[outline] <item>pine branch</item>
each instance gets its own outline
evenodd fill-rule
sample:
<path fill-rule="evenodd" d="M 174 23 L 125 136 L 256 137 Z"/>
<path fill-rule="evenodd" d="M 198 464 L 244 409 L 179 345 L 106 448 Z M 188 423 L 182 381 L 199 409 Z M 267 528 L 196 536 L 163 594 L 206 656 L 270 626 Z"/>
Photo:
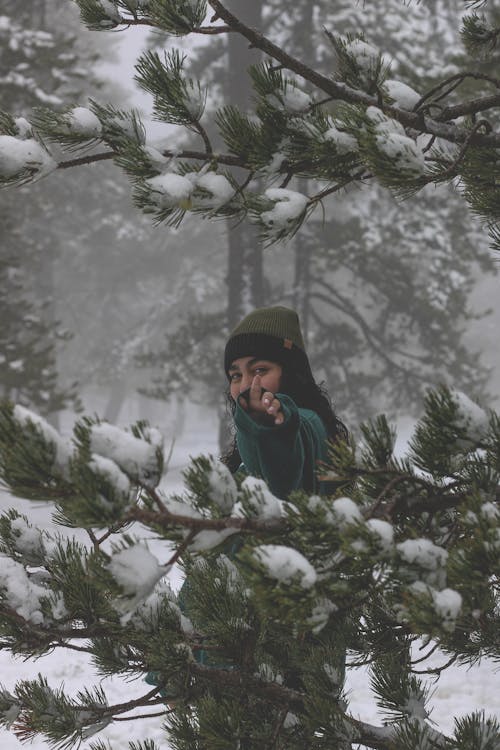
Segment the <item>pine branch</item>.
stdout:
<path fill-rule="evenodd" d="M 244 689 L 255 692 L 259 697 L 275 705 L 284 707 L 289 706 L 302 706 L 304 695 L 298 691 L 275 682 L 269 682 L 261 678 L 248 674 L 244 674 L 239 671 L 222 669 L 195 663 L 190 665 L 190 670 L 193 675 L 207 680 L 211 683 L 226 688 Z"/>
<path fill-rule="evenodd" d="M 283 66 L 309 81 L 333 99 L 353 104 L 360 104 L 366 107 L 370 106 L 379 107 L 380 103 L 378 97 L 372 96 L 326 77 L 306 65 L 301 61 L 293 57 L 258 31 L 247 26 L 235 16 L 218 0 L 208 0 L 218 17 L 224 20 L 228 25 L 247 39 L 253 47 L 257 48 L 279 62 Z M 455 143 L 461 143 L 467 138 L 468 132 L 458 127 L 454 124 L 447 124 L 425 117 L 420 113 L 411 112 L 391 106 L 385 106 L 384 111 L 406 127 L 411 128 L 422 133 L 428 133 Z M 471 143 L 481 146 L 500 146 L 500 134 L 490 134 L 486 135 L 475 133 Z M 467 113 L 467 104 L 463 113 L 458 104 L 455 117 Z"/>

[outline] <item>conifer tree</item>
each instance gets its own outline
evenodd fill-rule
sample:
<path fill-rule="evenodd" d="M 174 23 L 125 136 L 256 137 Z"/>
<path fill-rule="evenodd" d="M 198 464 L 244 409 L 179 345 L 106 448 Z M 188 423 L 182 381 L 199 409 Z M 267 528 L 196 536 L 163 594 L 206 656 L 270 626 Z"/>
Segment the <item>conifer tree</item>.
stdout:
<path fill-rule="evenodd" d="M 57 242 L 54 218 L 60 214 L 60 196 L 69 192 L 62 181 L 51 190 L 35 186 L 21 190 L 18 194 L 3 191 L 0 221 L 2 240 L 0 257 L 2 364 L 0 372 L 0 387 L 4 396 L 10 396 L 47 414 L 55 413 L 69 403 L 78 404 L 75 386 L 59 382 L 57 356 L 62 343 L 70 338 L 69 331 L 57 321 L 53 309 L 52 269 Z M 75 41 L 75 32 L 65 29 L 66 11 L 56 7 L 54 2 L 8 2 L 2 5 L 0 20 L 0 91 L 3 107 L 9 107 L 16 112 L 12 132 L 25 139 L 29 138 L 30 126 L 24 115 L 37 106 L 60 106 L 65 98 L 74 99 L 86 88 L 85 74 Z M 2 169 L 9 169 L 11 155 L 8 147 L 1 157 Z M 59 16 L 59 23 L 53 26 L 56 10 Z M 7 144 L 16 145 L 15 141 L 7 139 Z M 87 63 L 93 56 L 87 53 Z M 2 117 L 2 128 L 7 124 Z"/>
<path fill-rule="evenodd" d="M 148 738 L 148 715 L 165 714 L 165 741 L 176 750 L 273 747 L 291 750 L 362 747 L 384 750 L 496 748 L 500 740 L 499 719 L 478 712 L 457 718 L 454 731 L 447 737 L 429 720 L 429 691 L 419 675 L 437 644 L 444 653 L 440 673 L 454 661 L 466 667 L 484 656 L 500 657 L 498 590 L 500 554 L 499 536 L 500 422 L 459 392 L 443 388 L 429 393 L 405 457 L 394 457 L 395 433 L 383 416 L 362 426 L 362 443 L 333 448 L 324 476 L 337 488 L 331 496 L 308 496 L 299 490 L 280 502 L 259 479 L 234 477 L 213 457 L 198 457 L 187 471 L 185 494 L 170 497 L 158 488 L 162 473 L 163 452 L 160 433 L 143 422 L 123 431 L 94 417 L 78 421 L 70 442 L 34 413 L 4 401 L 0 413 L 0 478 L 14 494 L 53 503 L 55 525 L 68 528 L 68 536 L 39 530 L 14 509 L 0 516 L 0 633 L 2 647 L 31 659 L 58 649 L 86 651 L 96 667 L 96 686 L 85 684 L 75 697 L 42 676 L 1 687 L 0 722 L 25 740 L 40 735 L 50 747 L 73 747 L 86 738 L 93 750 L 109 747 L 97 734 L 112 722 L 138 713 L 144 723 L 143 740 L 130 749 L 160 747 Z M 343 686 L 345 671 L 359 663 L 369 665 L 372 690 L 385 719 L 378 727 L 352 715 Z M 136 699 L 112 704 L 97 681 L 102 677 L 141 678 L 152 673 L 155 686 L 136 681 Z M 177 562 L 188 574 L 188 583 L 177 596 L 164 578 Z M 145 526 L 165 543 L 154 556 L 137 533 Z M 420 637 L 427 645 L 423 655 L 411 649 Z"/>
<path fill-rule="evenodd" d="M 411 647 L 421 637 L 464 666 L 486 655 L 498 658 L 500 420 L 469 401 L 463 393 L 443 388 L 430 394 L 405 457 L 394 457 L 394 432 L 383 416 L 361 427 L 361 443 L 334 447 L 323 477 L 333 483 L 331 496 L 308 496 L 300 491 L 279 502 L 259 479 L 233 477 L 213 457 L 198 457 L 186 474 L 186 494 L 169 498 L 159 488 L 163 463 L 160 433 L 141 422 L 124 432 L 96 418 L 80 420 L 70 444 L 33 412 L 6 402 L 0 411 L 0 477 L 15 495 L 53 502 L 57 524 L 86 531 L 89 545 L 39 532 L 14 510 L 1 516 L 0 619 L 2 645 L 27 657 L 76 646 L 90 653 L 99 675 L 152 676 L 155 685 L 138 691 L 137 701 L 110 705 L 102 688 L 85 686 L 75 698 L 41 677 L 1 689 L 0 718 L 25 740 L 40 733 L 51 746 L 72 746 L 137 708 L 143 714 L 165 710 L 168 741 L 176 750 L 351 748 L 361 744 L 374 750 L 496 747 L 500 742 L 499 720 L 477 712 L 457 720 L 453 734 L 445 736 L 429 722 L 426 693 Z M 214 118 L 227 150 L 215 152 L 203 122 L 204 85 L 186 74 L 180 52 L 146 53 L 138 65 L 139 82 L 154 94 L 156 116 L 198 133 L 201 148 L 159 152 L 147 144 L 138 114 L 93 101 L 88 109 L 37 110 L 29 137 L 22 138 L 11 115 L 3 117 L 3 180 L 15 184 L 60 167 L 52 144 L 81 152 L 67 156 L 64 166 L 111 158 L 131 176 L 136 203 L 158 221 L 179 226 L 187 210 L 208 219 L 252 217 L 269 243 L 293 235 L 324 199 L 345 187 L 374 179 L 403 198 L 430 184 L 455 183 L 489 227 L 493 242 L 498 242 L 495 108 L 500 102 L 493 77 L 468 71 L 447 77 L 412 104 L 398 102 L 383 88 L 389 73 L 384 59 L 363 38 L 340 38 L 327 28 L 324 53 L 337 61 L 334 76 L 322 74 L 237 18 L 218 0 L 78 0 L 83 20 L 94 29 L 149 23 L 175 35 L 233 33 L 260 49 L 268 59 L 250 71 L 256 97 L 255 117 L 225 105 Z M 345 670 L 354 662 L 370 664 L 372 689 L 386 719 L 379 727 L 352 716 L 343 686 Z M 463 23 L 463 36 L 470 50 L 489 49 L 496 40 L 496 27 L 478 15 L 488 4 L 475 3 Z M 136 536 L 138 522 L 167 542 L 160 560 Z M 174 594 L 162 579 L 179 562 L 189 578 L 181 597 Z M 494 91 L 460 94 L 455 84 L 479 82 Z M 311 195 L 292 189 L 300 177 L 314 181 Z M 224 166 L 239 166 L 248 176 L 237 184 Z M 155 749 L 145 730 L 139 748 Z M 97 738 L 90 747 L 101 750 L 106 746 Z M 266 182 L 256 189 L 256 175 Z"/>

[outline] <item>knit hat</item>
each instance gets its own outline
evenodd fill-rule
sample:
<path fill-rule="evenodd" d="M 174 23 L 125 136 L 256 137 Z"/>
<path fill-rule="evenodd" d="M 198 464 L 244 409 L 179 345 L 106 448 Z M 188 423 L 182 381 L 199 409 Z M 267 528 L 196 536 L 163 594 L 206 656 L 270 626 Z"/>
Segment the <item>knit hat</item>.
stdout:
<path fill-rule="evenodd" d="M 283 306 L 274 306 L 254 310 L 239 323 L 231 333 L 225 348 L 224 367 L 227 375 L 232 362 L 239 358 L 249 356 L 258 357 L 289 366 L 304 374 L 307 379 L 313 378 L 302 335 L 298 315 L 294 310 Z"/>

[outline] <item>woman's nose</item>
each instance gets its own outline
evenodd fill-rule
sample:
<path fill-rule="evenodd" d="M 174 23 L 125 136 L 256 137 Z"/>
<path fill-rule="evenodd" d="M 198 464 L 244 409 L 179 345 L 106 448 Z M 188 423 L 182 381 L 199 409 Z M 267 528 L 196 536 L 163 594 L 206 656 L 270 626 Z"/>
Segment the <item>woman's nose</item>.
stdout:
<path fill-rule="evenodd" d="M 241 393 L 249 389 L 251 385 L 252 381 L 252 376 L 249 374 L 245 375 L 243 373 L 240 382 L 240 393 Z"/>

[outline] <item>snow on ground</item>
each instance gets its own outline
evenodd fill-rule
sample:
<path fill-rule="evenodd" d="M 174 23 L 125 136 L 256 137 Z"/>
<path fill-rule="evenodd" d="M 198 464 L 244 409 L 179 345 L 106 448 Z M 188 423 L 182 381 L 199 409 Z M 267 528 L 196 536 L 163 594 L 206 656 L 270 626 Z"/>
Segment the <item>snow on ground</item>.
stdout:
<path fill-rule="evenodd" d="M 436 685 L 431 702 L 432 709 L 431 718 L 441 731 L 450 732 L 453 727 L 453 717 L 465 714 L 475 710 L 481 710 L 500 719 L 500 703 L 499 676 L 492 662 L 484 660 L 480 665 L 469 668 L 449 667 Z M 44 674 L 53 687 L 64 683 L 67 692 L 74 695 L 83 683 L 88 686 L 97 682 L 92 666 L 84 653 L 57 651 L 35 662 L 25 662 L 0 651 L 0 683 L 11 690 L 17 680 L 34 678 L 39 673 Z M 183 486 L 181 472 L 188 459 L 203 452 L 217 455 L 215 422 L 210 414 L 189 415 L 186 421 L 187 428 L 183 434 L 177 437 L 163 489 L 177 491 Z M 161 718 L 153 718 L 146 723 L 144 720 L 115 722 L 93 739 L 109 740 L 112 748 L 117 750 L 128 747 L 128 741 L 148 738 L 157 741 L 162 748 L 168 748 L 161 726 Z M 381 720 L 371 693 L 366 669 L 351 669 L 346 684 L 352 713 L 370 723 L 380 724 Z M 30 521 L 40 528 L 51 527 L 49 504 L 31 502 L 9 496 L 4 492 L 0 492 L 0 511 L 13 507 L 30 516 Z M 139 679 L 126 683 L 117 679 L 105 679 L 100 681 L 111 703 L 121 703 L 145 694 L 150 688 Z M 4 750 L 19 750 L 25 746 L 33 750 L 47 750 L 48 744 L 38 737 L 31 743 L 24 745 L 11 733 L 0 729 L 0 747 Z M 150 539 L 149 548 L 163 564 L 169 555 L 164 543 Z M 445 657 L 436 652 L 427 663 L 429 667 L 444 663 Z M 179 588 L 181 580 L 178 571 L 173 571 L 170 576 L 173 588 Z M 410 432 L 410 422 L 402 419 L 401 432 L 407 437 Z M 172 436 L 165 427 L 165 441 L 168 446 Z M 90 740 L 81 745 L 82 750 L 89 747 Z M 84 542 L 84 537 L 76 533 L 80 540 Z"/>

